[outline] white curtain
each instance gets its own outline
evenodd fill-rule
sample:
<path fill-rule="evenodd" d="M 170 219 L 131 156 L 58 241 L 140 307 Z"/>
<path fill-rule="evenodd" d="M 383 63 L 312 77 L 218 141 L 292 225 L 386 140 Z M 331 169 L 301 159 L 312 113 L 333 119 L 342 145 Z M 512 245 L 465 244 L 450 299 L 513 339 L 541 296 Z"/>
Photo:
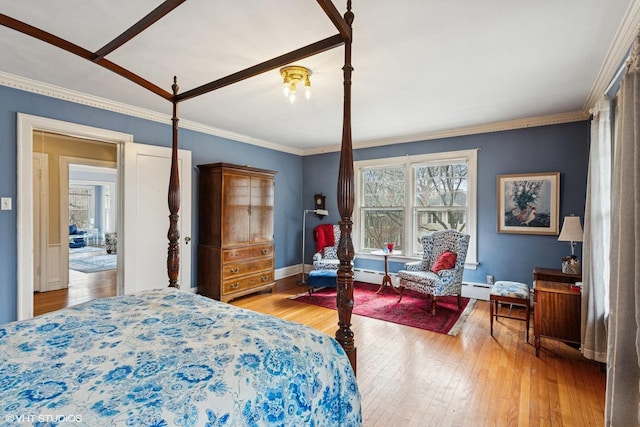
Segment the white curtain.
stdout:
<path fill-rule="evenodd" d="M 629 69 L 623 80 L 619 94 L 618 125 L 614 153 L 612 181 L 612 213 L 610 266 L 611 270 L 610 295 L 610 312 L 608 326 L 608 345 L 607 384 L 605 408 L 605 425 L 610 426 L 627 426 L 640 425 L 640 338 L 638 326 L 640 322 L 640 121 L 640 45 L 636 38 L 629 61 Z"/>
<path fill-rule="evenodd" d="M 612 143 L 611 132 L 611 101 L 606 97 L 598 101 L 592 112 L 593 116 L 591 124 L 591 141 L 587 185 L 587 193 L 584 222 L 583 265 L 582 321 L 582 338 L 581 351 L 586 358 L 606 364 L 607 350 L 607 336 L 606 325 L 608 314 L 608 292 L 610 275 L 609 266 L 611 210 L 611 147 Z"/>

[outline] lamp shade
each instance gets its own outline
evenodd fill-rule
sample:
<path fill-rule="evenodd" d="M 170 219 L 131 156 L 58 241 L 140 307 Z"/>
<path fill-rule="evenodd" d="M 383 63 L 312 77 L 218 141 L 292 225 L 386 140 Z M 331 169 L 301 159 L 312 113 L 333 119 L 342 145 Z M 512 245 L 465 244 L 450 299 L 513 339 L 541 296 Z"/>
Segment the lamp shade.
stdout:
<path fill-rule="evenodd" d="M 580 221 L 580 218 L 576 216 L 566 216 L 564 220 L 560 235 L 559 236 L 558 241 L 581 242 L 583 241 L 583 232 Z"/>

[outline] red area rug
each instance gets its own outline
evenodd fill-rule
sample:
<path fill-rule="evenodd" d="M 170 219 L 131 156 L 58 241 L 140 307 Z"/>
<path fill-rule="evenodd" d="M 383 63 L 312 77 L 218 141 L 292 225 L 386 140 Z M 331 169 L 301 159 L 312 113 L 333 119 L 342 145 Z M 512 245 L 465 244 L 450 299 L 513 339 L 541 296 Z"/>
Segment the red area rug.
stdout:
<path fill-rule="evenodd" d="M 428 296 L 410 290 L 404 289 L 402 301 L 398 303 L 399 295 L 390 288 L 386 288 L 379 294 L 375 294 L 380 286 L 361 282 L 354 282 L 354 303 L 353 314 L 364 316 L 390 322 L 454 336 L 459 332 L 473 307 L 475 301 L 468 298 L 462 298 L 462 309 L 458 308 L 457 297 L 453 296 L 438 297 L 437 301 L 436 316 L 430 314 L 431 302 Z M 292 297 L 294 300 L 327 308 L 336 309 L 336 288 L 324 288 L 314 292 L 311 296 L 307 293 Z"/>

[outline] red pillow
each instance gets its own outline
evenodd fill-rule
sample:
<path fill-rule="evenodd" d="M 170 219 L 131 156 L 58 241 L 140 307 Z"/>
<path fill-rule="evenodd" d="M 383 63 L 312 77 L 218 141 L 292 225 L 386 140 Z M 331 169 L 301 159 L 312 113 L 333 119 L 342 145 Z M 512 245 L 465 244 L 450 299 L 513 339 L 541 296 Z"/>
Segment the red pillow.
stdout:
<path fill-rule="evenodd" d="M 439 255 L 432 267 L 431 271 L 437 274 L 440 270 L 453 268 L 455 264 L 457 258 L 457 254 L 449 251 L 445 251 Z"/>

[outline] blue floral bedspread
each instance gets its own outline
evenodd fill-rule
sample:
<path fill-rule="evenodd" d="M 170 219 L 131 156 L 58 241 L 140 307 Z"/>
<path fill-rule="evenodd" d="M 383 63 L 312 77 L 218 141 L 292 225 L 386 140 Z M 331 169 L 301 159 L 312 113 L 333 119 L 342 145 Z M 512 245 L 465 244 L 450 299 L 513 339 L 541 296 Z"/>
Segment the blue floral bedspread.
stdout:
<path fill-rule="evenodd" d="M 352 369 L 343 350 L 334 339 L 309 327 L 236 307 L 183 291 L 167 288 L 124 296 L 101 299 L 27 320 L 0 325 L 0 425 L 178 426 L 361 426 L 360 395 Z"/>

